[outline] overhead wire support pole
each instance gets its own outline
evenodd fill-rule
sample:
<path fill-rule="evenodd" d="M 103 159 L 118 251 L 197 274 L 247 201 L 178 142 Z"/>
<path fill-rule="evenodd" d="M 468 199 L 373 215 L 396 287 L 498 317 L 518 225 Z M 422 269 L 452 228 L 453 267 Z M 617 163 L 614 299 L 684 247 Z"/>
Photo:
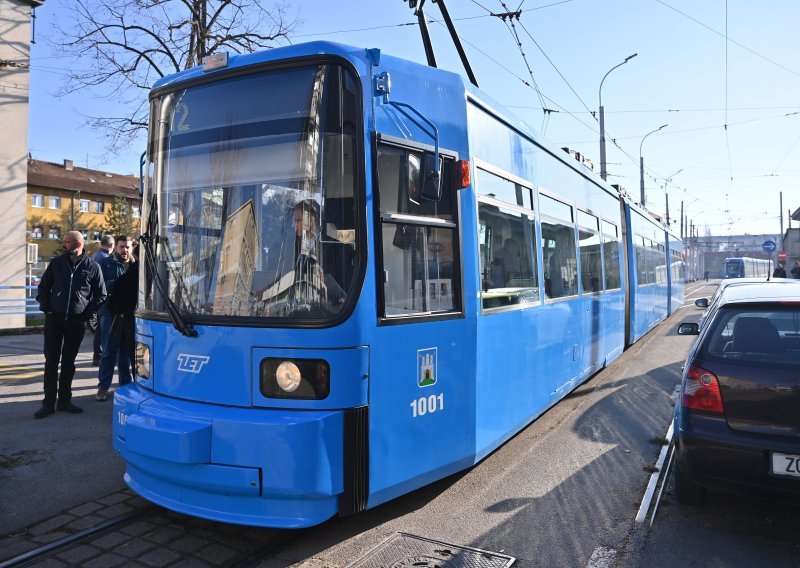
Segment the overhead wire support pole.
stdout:
<path fill-rule="evenodd" d="M 470 81 L 475 87 L 479 86 L 457 33 L 454 26 L 451 18 L 443 0 L 433 0 L 434 3 L 438 4 L 444 20 L 452 39 L 461 59 L 463 65 Z"/>

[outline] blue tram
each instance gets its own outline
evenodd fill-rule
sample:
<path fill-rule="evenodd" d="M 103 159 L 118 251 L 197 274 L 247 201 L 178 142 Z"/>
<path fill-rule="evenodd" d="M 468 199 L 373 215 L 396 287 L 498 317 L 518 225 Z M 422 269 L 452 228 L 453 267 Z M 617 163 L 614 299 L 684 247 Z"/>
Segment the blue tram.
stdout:
<path fill-rule="evenodd" d="M 157 82 L 150 96 L 151 122 L 143 175 L 143 265 L 136 328 L 136 381 L 115 394 L 114 446 L 127 463 L 126 483 L 144 498 L 180 512 L 225 522 L 285 528 L 307 526 L 372 507 L 477 463 L 663 320 L 683 299 L 682 243 L 675 235 L 560 149 L 555 149 L 458 75 L 367 50 L 332 43 L 318 42 L 216 60 Z"/>
<path fill-rule="evenodd" d="M 756 277 L 766 277 L 770 275 L 771 263 L 770 259 L 741 257 L 735 257 L 724 259 L 724 272 L 723 274 L 725 279 L 733 278 Z"/>

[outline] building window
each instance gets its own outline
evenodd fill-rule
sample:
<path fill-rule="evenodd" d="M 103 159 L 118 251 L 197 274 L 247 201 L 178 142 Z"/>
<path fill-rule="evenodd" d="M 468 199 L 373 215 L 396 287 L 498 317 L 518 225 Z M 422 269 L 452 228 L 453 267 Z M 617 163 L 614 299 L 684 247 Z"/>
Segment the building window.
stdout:
<path fill-rule="evenodd" d="M 85 213 L 89 212 L 90 208 L 90 201 L 88 200 L 81 199 L 80 202 L 80 212 Z"/>
<path fill-rule="evenodd" d="M 41 208 L 44 206 L 43 203 L 43 195 L 41 194 L 32 194 L 31 197 L 31 206 L 34 207 Z"/>
<path fill-rule="evenodd" d="M 87 241 L 89 236 L 89 232 L 88 229 L 78 229 L 81 234 L 83 235 L 84 239 L 84 241 Z"/>
<path fill-rule="evenodd" d="M 99 241 L 102 237 L 102 231 L 96 230 L 94 232 L 93 230 L 92 240 L 97 241 Z"/>
<path fill-rule="evenodd" d="M 43 227 L 41 226 L 33 226 L 30 233 L 31 238 L 39 239 L 43 238 Z"/>
<path fill-rule="evenodd" d="M 140 206 L 136 205 L 134 205 L 132 209 L 132 214 L 133 218 L 140 218 L 141 216 L 141 210 Z"/>
<path fill-rule="evenodd" d="M 50 196 L 49 199 L 49 208 L 52 209 L 61 209 L 61 198 L 58 196 Z"/>
<path fill-rule="evenodd" d="M 59 232 L 59 228 L 57 227 L 51 227 L 48 234 L 48 238 L 54 240 L 59 240 L 60 238 Z"/>
<path fill-rule="evenodd" d="M 104 211 L 104 202 L 100 200 L 96 201 L 95 202 L 95 213 L 103 213 Z"/>

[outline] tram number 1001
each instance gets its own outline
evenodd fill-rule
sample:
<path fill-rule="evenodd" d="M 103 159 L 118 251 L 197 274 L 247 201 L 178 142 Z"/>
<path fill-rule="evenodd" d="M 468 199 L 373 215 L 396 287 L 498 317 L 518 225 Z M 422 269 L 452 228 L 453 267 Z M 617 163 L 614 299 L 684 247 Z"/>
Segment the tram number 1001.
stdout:
<path fill-rule="evenodd" d="M 444 402 L 443 393 L 436 395 L 432 394 L 426 397 L 422 397 L 411 402 L 410 405 L 412 409 L 412 417 L 414 418 L 439 411 L 444 410 Z"/>

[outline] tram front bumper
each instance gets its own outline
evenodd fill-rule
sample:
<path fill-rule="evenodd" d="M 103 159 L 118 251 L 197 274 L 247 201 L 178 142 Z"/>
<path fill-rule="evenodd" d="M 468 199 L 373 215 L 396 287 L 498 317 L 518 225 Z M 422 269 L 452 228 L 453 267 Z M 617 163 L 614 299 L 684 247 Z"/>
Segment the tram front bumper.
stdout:
<path fill-rule="evenodd" d="M 225 407 L 166 398 L 132 384 L 114 392 L 113 445 L 127 463 L 125 481 L 135 491 L 146 499 L 179 512 L 223 522 L 281 528 L 298 528 L 318 524 L 338 513 L 338 496 L 343 490 L 343 413 L 339 411 L 291 411 Z"/>

